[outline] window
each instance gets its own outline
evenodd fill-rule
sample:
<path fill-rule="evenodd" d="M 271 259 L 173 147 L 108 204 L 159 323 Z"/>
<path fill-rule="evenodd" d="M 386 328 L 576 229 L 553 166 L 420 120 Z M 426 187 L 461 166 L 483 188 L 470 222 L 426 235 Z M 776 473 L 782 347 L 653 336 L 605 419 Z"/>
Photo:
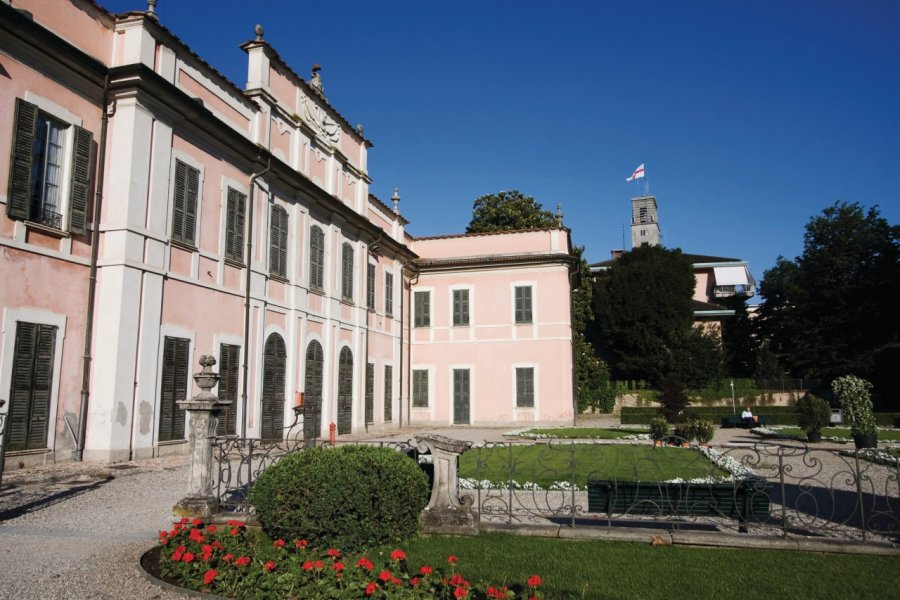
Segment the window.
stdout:
<path fill-rule="evenodd" d="M 323 230 L 317 226 L 312 226 L 310 231 L 309 288 L 319 291 L 323 291 L 324 287 L 324 253 L 325 243 Z"/>
<path fill-rule="evenodd" d="M 40 111 L 36 105 L 17 98 L 15 117 L 7 208 L 9 218 L 31 221 L 57 229 L 64 229 L 64 194 L 68 190 L 68 230 L 75 234 L 85 234 L 92 144 L 92 134 L 80 127 L 63 123 Z M 66 161 L 66 149 L 71 141 L 71 161 Z M 67 162 L 71 164 L 68 179 L 64 174 Z"/>
<path fill-rule="evenodd" d="M 341 292 L 343 300 L 352 301 L 353 297 L 353 249 L 351 244 L 345 242 L 342 246 L 342 281 Z"/>
<path fill-rule="evenodd" d="M 189 361 L 190 339 L 176 338 L 166 336 L 164 340 L 164 345 L 159 412 L 159 424 L 158 441 L 184 440 L 184 420 L 185 411 L 178 408 L 177 403 L 186 400 L 190 374 Z"/>
<path fill-rule="evenodd" d="M 371 310 L 375 310 L 375 290 L 376 268 L 374 264 L 367 264 L 367 308 Z"/>
<path fill-rule="evenodd" d="M 531 286 L 515 286 L 515 323 L 520 324 L 527 324 L 532 322 L 532 290 Z"/>
<path fill-rule="evenodd" d="M 284 439 L 284 420 L 286 357 L 286 346 L 282 337 L 276 333 L 271 333 L 267 339 L 264 347 L 260 420 L 260 439 Z"/>
<path fill-rule="evenodd" d="M 463 290 L 453 290 L 453 326 L 469 326 L 469 290 L 465 289 Z"/>
<path fill-rule="evenodd" d="M 179 160 L 176 160 L 174 190 L 172 229 L 171 237 L 173 241 L 182 243 L 191 246 L 195 246 L 195 235 L 197 215 L 197 201 L 199 190 L 200 171 Z"/>
<path fill-rule="evenodd" d="M 389 316 L 393 314 L 393 274 L 386 272 L 385 275 L 385 313 Z"/>
<path fill-rule="evenodd" d="M 384 371 L 384 421 L 389 423 L 392 419 L 392 366 L 385 366 Z"/>
<path fill-rule="evenodd" d="M 430 291 L 419 291 L 414 294 L 415 307 L 414 320 L 414 327 L 430 327 Z"/>
<path fill-rule="evenodd" d="M 534 367 L 526 367 L 524 368 L 518 367 L 515 369 L 516 375 L 516 408 L 534 408 Z"/>
<path fill-rule="evenodd" d="M 375 365 L 369 362 L 366 366 L 366 377 L 365 400 L 365 415 L 366 423 L 374 423 L 374 369 Z"/>
<path fill-rule="evenodd" d="M 276 206 L 272 210 L 270 226 L 270 257 L 269 255 L 270 274 L 283 278 L 287 276 L 287 246 L 288 224 L 288 214 L 282 207 Z"/>
<path fill-rule="evenodd" d="M 226 202 L 225 247 L 224 254 L 226 258 L 239 262 L 243 262 L 243 250 L 245 242 L 244 236 L 247 195 L 228 187 Z"/>
<path fill-rule="evenodd" d="M 413 378 L 413 395 L 412 404 L 414 408 L 427 408 L 429 405 L 429 372 L 426 370 L 413 370 L 412 374 Z"/>
<path fill-rule="evenodd" d="M 47 447 L 56 334 L 57 326 L 29 323 L 20 321 L 16 325 L 15 345 L 13 355 L 12 378 L 8 419 L 6 449 L 11 451 L 43 449 Z"/>
<path fill-rule="evenodd" d="M 220 401 L 227 401 L 232 403 L 225 408 L 218 420 L 216 434 L 219 436 L 232 435 L 236 433 L 236 425 L 238 380 L 240 353 L 240 346 L 227 344 L 220 344 L 219 361 L 219 368 L 218 397 Z"/>

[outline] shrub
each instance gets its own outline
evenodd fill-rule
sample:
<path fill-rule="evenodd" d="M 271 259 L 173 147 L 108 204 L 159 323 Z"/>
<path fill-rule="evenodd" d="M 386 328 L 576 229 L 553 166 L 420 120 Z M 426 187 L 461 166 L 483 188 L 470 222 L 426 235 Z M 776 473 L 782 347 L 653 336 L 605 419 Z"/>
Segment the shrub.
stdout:
<path fill-rule="evenodd" d="M 691 426 L 693 437 L 695 437 L 700 444 L 707 444 L 712 438 L 715 432 L 715 425 L 710 421 L 703 419 L 692 421 Z"/>
<path fill-rule="evenodd" d="M 667 376 L 660 384 L 660 390 L 661 394 L 660 399 L 661 404 L 660 411 L 669 423 L 680 423 L 685 420 L 684 409 L 690 404 L 686 388 L 682 382 L 675 377 L 671 376 Z"/>
<path fill-rule="evenodd" d="M 650 421 L 650 435 L 652 440 L 660 440 L 668 436 L 670 428 L 668 422 L 662 418 L 655 418 Z"/>
<path fill-rule="evenodd" d="M 875 436 L 877 432 L 872 402 L 869 391 L 873 385 L 866 380 L 849 375 L 835 379 L 832 383 L 832 389 L 839 400 L 844 414 L 848 418 L 853 436 Z"/>
<path fill-rule="evenodd" d="M 831 410 L 829 404 L 824 400 L 819 398 L 813 394 L 807 393 L 797 401 L 795 405 L 798 415 L 798 424 L 806 433 L 820 433 L 822 429 L 828 426 L 830 422 Z"/>
<path fill-rule="evenodd" d="M 304 538 L 314 545 L 345 548 L 349 551 L 403 540 L 416 532 L 419 515 L 427 503 L 430 492 L 426 476 L 413 459 L 392 449 L 363 446 L 344 446 L 339 448 L 319 448 L 301 451 L 287 456 L 264 472 L 253 487 L 250 499 L 265 532 L 274 538 L 292 539 Z"/>

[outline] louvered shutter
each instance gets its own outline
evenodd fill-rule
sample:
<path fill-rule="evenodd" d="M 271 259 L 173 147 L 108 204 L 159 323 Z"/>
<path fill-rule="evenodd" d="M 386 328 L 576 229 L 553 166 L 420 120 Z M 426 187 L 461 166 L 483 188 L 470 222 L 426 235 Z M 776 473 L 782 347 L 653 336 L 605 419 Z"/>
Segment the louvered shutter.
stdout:
<path fill-rule="evenodd" d="M 173 240 L 184 242 L 186 191 L 187 165 L 180 161 L 176 161 L 173 204 L 172 232 L 171 236 Z"/>
<path fill-rule="evenodd" d="M 223 412 L 219 419 L 217 426 L 217 435 L 221 436 L 234 434 L 236 430 L 237 398 L 240 346 L 225 344 L 220 344 L 219 361 L 219 371 L 218 396 L 221 401 L 230 401 L 231 403 Z"/>
<path fill-rule="evenodd" d="M 469 408 L 470 400 L 470 395 L 469 387 L 470 381 L 468 369 L 454 369 L 454 424 L 469 424 L 470 418 L 470 412 Z"/>
<path fill-rule="evenodd" d="M 430 292 L 424 291 L 415 293 L 415 314 L 414 325 L 417 327 L 426 327 L 430 326 Z"/>
<path fill-rule="evenodd" d="M 184 439 L 185 411 L 177 407 L 177 402 L 186 400 L 188 389 L 190 339 L 165 337 L 164 342 L 159 413 L 159 430 L 158 437 L 159 441 L 168 441 Z"/>
<path fill-rule="evenodd" d="M 38 325 L 37 330 L 36 351 L 35 356 L 32 389 L 31 415 L 28 440 L 28 449 L 41 449 L 47 447 L 48 428 L 50 417 L 49 412 L 52 386 L 53 364 L 56 331 L 56 327 L 44 325 Z"/>
<path fill-rule="evenodd" d="M 353 360 L 351 351 L 345 346 L 341 351 L 339 357 L 338 384 L 338 397 L 337 430 L 337 434 L 346 434 L 351 433 L 352 423 L 352 392 L 353 370 Z"/>
<path fill-rule="evenodd" d="M 353 251 L 352 246 L 348 243 L 344 243 L 342 247 L 342 298 L 348 300 L 352 300 L 353 296 Z"/>
<path fill-rule="evenodd" d="M 515 323 L 532 323 L 532 288 L 529 286 L 517 286 L 515 289 Z"/>
<path fill-rule="evenodd" d="M 7 213 L 10 218 L 21 219 L 28 219 L 32 184 L 31 180 L 34 138 L 37 126 L 38 110 L 36 106 L 17 98 L 12 149 L 12 156 L 7 206 Z"/>
<path fill-rule="evenodd" d="M 392 408 L 392 366 L 385 366 L 384 379 L 384 422 L 391 422 L 393 413 Z"/>
<path fill-rule="evenodd" d="M 375 291 L 376 269 L 374 264 L 367 264 L 367 308 L 371 309 L 375 308 Z"/>
<path fill-rule="evenodd" d="M 385 273 L 385 311 L 388 316 L 393 314 L 393 273 Z"/>
<path fill-rule="evenodd" d="M 324 277 L 323 269 L 324 261 L 324 233 L 319 227 L 313 226 L 310 231 L 310 247 L 309 284 L 312 289 L 322 290 Z"/>
<path fill-rule="evenodd" d="M 226 207 L 225 248 L 225 257 L 238 261 L 243 261 L 244 229 L 247 196 L 231 188 L 228 188 Z"/>
<path fill-rule="evenodd" d="M 281 439 L 284 419 L 286 351 L 285 343 L 279 334 L 271 334 L 266 342 L 264 354 L 263 391 L 261 418 L 261 439 Z"/>
<path fill-rule="evenodd" d="M 317 437 L 321 430 L 322 381 L 323 375 L 323 355 L 322 346 L 314 340 L 309 343 L 306 358 L 304 424 L 304 437 L 309 438 Z"/>
<path fill-rule="evenodd" d="M 428 408 L 428 370 L 413 370 L 413 406 L 417 408 Z"/>
<path fill-rule="evenodd" d="M 186 177 L 185 211 L 184 214 L 184 241 L 192 245 L 195 244 L 195 239 L 197 207 L 199 188 L 199 171 L 191 167 L 188 167 Z"/>
<path fill-rule="evenodd" d="M 90 164 L 92 144 L 92 133 L 82 128 L 74 126 L 73 159 L 71 181 L 69 231 L 74 234 L 82 235 L 86 232 L 87 212 L 89 193 Z"/>
<path fill-rule="evenodd" d="M 374 420 L 374 364 L 370 363 L 366 365 L 366 379 L 365 402 L 365 418 L 367 423 L 372 423 Z"/>
<path fill-rule="evenodd" d="M 270 229 L 270 273 L 279 276 L 286 277 L 287 255 L 287 212 L 280 207 L 274 207 L 272 211 Z"/>
<path fill-rule="evenodd" d="M 18 322 L 16 329 L 9 411 L 7 417 L 9 421 L 7 428 L 7 450 L 46 449 L 48 432 L 56 330 L 55 326 Z"/>
<path fill-rule="evenodd" d="M 516 406 L 522 408 L 530 408 L 534 406 L 534 369 L 529 367 L 524 368 L 516 368 Z"/>

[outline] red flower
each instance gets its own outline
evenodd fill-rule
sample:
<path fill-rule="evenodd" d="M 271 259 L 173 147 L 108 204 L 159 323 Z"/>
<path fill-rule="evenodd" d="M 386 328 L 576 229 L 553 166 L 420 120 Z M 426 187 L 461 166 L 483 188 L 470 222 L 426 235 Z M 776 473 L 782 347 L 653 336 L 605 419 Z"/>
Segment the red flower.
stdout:
<path fill-rule="evenodd" d="M 279 548 L 283 548 L 285 545 L 285 541 L 282 539 L 278 539 L 273 542 L 273 546 Z"/>
<path fill-rule="evenodd" d="M 419 577 L 413 577 L 410 581 L 410 585 L 414 587 L 418 586 L 420 582 L 420 581 Z"/>
<path fill-rule="evenodd" d="M 183 517 L 180 522 L 182 524 L 187 524 L 191 521 L 187 518 L 189 517 Z"/>
<path fill-rule="evenodd" d="M 541 586 L 542 582 L 541 578 L 537 575 L 532 575 L 527 581 L 527 585 L 530 587 L 536 587 Z"/>
<path fill-rule="evenodd" d="M 203 522 L 202 519 L 198 518 L 195 518 L 192 522 L 192 523 L 195 527 L 199 527 L 202 526 Z"/>
<path fill-rule="evenodd" d="M 357 567 L 367 569 L 365 570 L 371 571 L 374 567 L 373 563 L 365 557 L 361 557 L 357 563 Z"/>
<path fill-rule="evenodd" d="M 339 572 L 343 571 L 345 569 L 345 565 L 341 562 L 335 562 L 331 567 L 333 571 Z"/>
<path fill-rule="evenodd" d="M 337 549 L 333 548 L 329 548 L 327 552 L 327 556 L 334 558 L 338 558 L 341 556 L 341 552 Z"/>
<path fill-rule="evenodd" d="M 248 556 L 243 556 L 236 559 L 235 564 L 238 566 L 245 566 L 250 564 L 251 560 Z"/>
<path fill-rule="evenodd" d="M 176 551 L 172 553 L 171 560 L 174 562 L 178 562 L 181 560 L 183 553 L 180 549 L 176 549 Z"/>
<path fill-rule="evenodd" d="M 192 529 L 189 534 L 189 539 L 194 542 L 201 543 L 205 541 L 205 537 L 202 534 L 199 529 Z"/>
<path fill-rule="evenodd" d="M 391 583 L 397 586 L 401 586 L 402 585 L 402 581 L 398 578 L 397 579 L 396 577 L 391 579 Z"/>
<path fill-rule="evenodd" d="M 433 570 L 431 566 L 429 566 L 425 565 L 425 566 L 420 567 L 419 573 L 422 575 L 429 575 L 433 573 Z"/>
<path fill-rule="evenodd" d="M 216 532 L 217 531 L 217 527 L 214 525 L 210 525 L 207 527 L 208 533 L 210 533 L 211 534 Z"/>
<path fill-rule="evenodd" d="M 265 572 L 270 572 L 274 570 L 276 567 L 276 563 L 272 560 L 270 560 L 265 563 L 264 568 Z"/>
<path fill-rule="evenodd" d="M 306 571 L 311 571 L 314 567 L 314 565 L 312 561 L 305 561 L 302 565 L 302 569 Z"/>
<path fill-rule="evenodd" d="M 450 564 L 454 564 L 458 562 L 458 557 L 454 555 L 449 555 L 447 561 Z"/>
<path fill-rule="evenodd" d="M 390 555 L 391 560 L 400 561 L 406 560 L 406 556 L 405 552 L 399 549 L 394 549 Z"/>
<path fill-rule="evenodd" d="M 378 588 L 377 583 L 373 582 L 371 582 L 366 586 L 365 591 L 365 595 L 367 596 L 371 596 L 377 589 Z"/>
<path fill-rule="evenodd" d="M 324 565 L 323 561 L 319 560 L 316 560 L 314 563 L 314 567 L 317 569 L 321 569 L 325 566 Z"/>
<path fill-rule="evenodd" d="M 449 580 L 449 584 L 452 585 L 457 586 L 463 584 L 464 581 L 460 573 L 455 573 Z"/>
<path fill-rule="evenodd" d="M 219 572 L 213 569 L 208 569 L 204 575 L 204 585 L 208 585 L 215 579 Z"/>
<path fill-rule="evenodd" d="M 240 530 L 236 528 L 232 528 L 230 531 L 230 535 L 233 536 L 237 536 L 240 532 Z"/>
<path fill-rule="evenodd" d="M 379 573 L 378 577 L 382 582 L 386 582 L 393 578 L 392 574 L 388 570 L 384 570 Z"/>
<path fill-rule="evenodd" d="M 196 556 L 192 553 L 188 552 L 183 555 L 183 562 L 189 563 L 193 561 L 195 557 Z"/>
<path fill-rule="evenodd" d="M 296 540 L 295 543 L 296 548 L 299 549 L 306 548 L 308 545 L 308 541 L 304 539 L 300 539 L 302 540 Z"/>
<path fill-rule="evenodd" d="M 454 597 L 458 599 L 466 597 L 468 595 L 468 591 L 465 588 L 461 587 L 457 587 L 454 592 Z"/>
<path fill-rule="evenodd" d="M 228 563 L 226 562 L 231 562 L 235 558 L 233 554 L 229 553 L 227 553 L 222 557 L 222 561 Z"/>
<path fill-rule="evenodd" d="M 223 550 L 224 548 L 223 544 L 217 540 L 213 541 L 212 546 L 213 548 L 219 550 Z"/>

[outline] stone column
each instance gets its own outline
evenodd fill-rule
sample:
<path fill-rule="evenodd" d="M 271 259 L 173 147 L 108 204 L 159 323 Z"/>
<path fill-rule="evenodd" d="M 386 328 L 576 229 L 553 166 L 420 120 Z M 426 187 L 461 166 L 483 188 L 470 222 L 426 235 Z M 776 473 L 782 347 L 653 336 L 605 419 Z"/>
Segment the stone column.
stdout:
<path fill-rule="evenodd" d="M 215 437 L 219 415 L 222 409 L 230 404 L 230 401 L 219 401 L 218 397 L 210 391 L 218 383 L 219 375 L 210 369 L 217 363 L 213 356 L 203 355 L 199 361 L 203 369 L 193 377 L 201 392 L 189 400 L 178 402 L 179 409 L 185 409 L 189 435 L 189 459 L 188 494 L 173 507 L 173 513 L 179 517 L 207 517 L 218 513 L 218 498 L 213 492 L 214 485 L 213 470 L 212 442 Z"/>
<path fill-rule="evenodd" d="M 458 485 L 458 472 L 459 456 L 471 447 L 471 442 L 455 440 L 443 436 L 430 434 L 414 438 L 417 450 L 422 453 L 430 451 L 433 458 L 434 476 L 431 498 L 421 517 L 423 529 L 427 533 L 476 535 L 479 530 L 479 517 L 472 509 L 472 498 L 467 497 L 460 499 Z"/>

